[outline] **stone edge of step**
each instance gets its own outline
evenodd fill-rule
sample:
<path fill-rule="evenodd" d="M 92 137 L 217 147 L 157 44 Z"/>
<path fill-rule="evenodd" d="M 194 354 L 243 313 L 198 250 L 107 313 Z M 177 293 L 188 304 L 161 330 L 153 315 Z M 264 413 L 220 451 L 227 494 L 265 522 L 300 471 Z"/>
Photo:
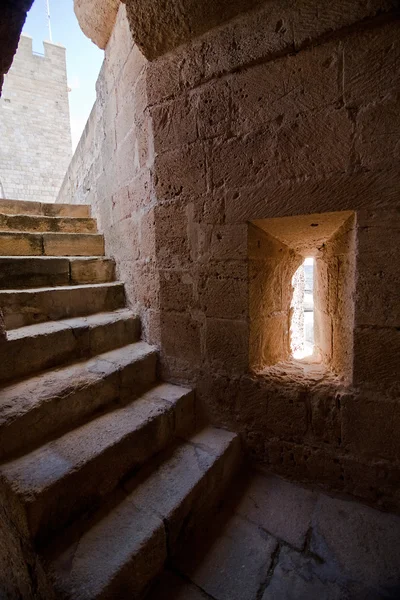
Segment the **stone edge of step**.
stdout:
<path fill-rule="evenodd" d="M 0 430 L 1 434 L 0 461 L 9 461 L 9 457 L 22 450 L 22 443 L 40 445 L 42 439 L 47 435 L 52 437 L 66 425 L 63 420 L 43 435 L 34 428 L 43 417 L 39 416 L 45 411 L 49 420 L 53 413 L 49 410 L 53 403 L 53 412 L 62 404 L 70 401 L 71 395 L 84 394 L 100 385 L 106 386 L 112 376 L 118 377 L 120 387 L 118 396 L 128 396 L 129 390 L 132 396 L 136 386 L 140 392 L 143 384 L 139 376 L 136 381 L 131 381 L 131 390 L 127 389 L 127 385 L 124 381 L 126 372 L 134 365 L 139 365 L 144 361 L 151 360 L 154 372 L 149 384 L 155 380 L 157 352 L 153 347 L 144 342 L 139 341 L 77 362 L 51 369 L 40 374 L 29 377 L 18 382 L 3 386 L 0 407 Z M 86 419 L 97 410 L 109 406 L 117 397 L 96 398 L 96 402 L 86 411 L 80 409 L 71 424 L 79 423 L 82 419 Z M 123 356 L 127 349 L 133 350 L 133 355 L 123 361 Z M 96 366 L 103 363 L 107 368 L 96 371 Z M 22 440 L 20 428 L 26 432 Z M 42 394 L 38 391 L 42 384 Z M 75 387 L 73 381 L 78 382 Z M 67 419 L 68 414 L 63 417 Z"/>
<path fill-rule="evenodd" d="M 121 490 L 120 503 L 104 515 L 104 520 L 97 520 L 96 514 L 84 527 L 83 532 L 74 537 L 73 526 L 66 536 L 67 545 L 63 539 L 56 540 L 44 552 L 45 561 L 58 591 L 72 598 L 74 594 L 84 586 L 85 591 L 82 597 L 86 600 L 103 597 L 109 598 L 114 585 L 118 585 L 118 579 L 130 563 L 134 569 L 133 561 L 141 560 L 140 554 L 144 553 L 144 560 L 152 563 L 151 557 L 155 554 L 159 556 L 153 565 L 153 572 L 144 574 L 144 581 L 136 581 L 134 585 L 142 591 L 161 570 L 170 553 L 168 546 L 171 519 L 175 520 L 175 528 L 180 529 L 188 515 L 204 493 L 210 477 L 216 471 L 219 476 L 214 478 L 224 489 L 227 477 L 222 475 L 223 467 L 220 463 L 230 452 L 234 456 L 237 449 L 238 456 L 231 457 L 231 462 L 239 464 L 239 437 L 235 434 L 208 426 L 192 435 L 182 437 L 170 456 L 161 463 L 157 456 L 144 467 L 149 471 L 147 478 L 136 486 L 133 483 L 133 490 Z M 103 554 L 99 548 L 106 538 L 109 543 L 119 545 L 119 540 L 96 534 L 97 547 L 89 546 L 93 552 L 86 554 L 89 564 L 93 554 L 98 561 L 99 554 L 104 556 L 103 581 L 99 583 L 98 568 L 88 569 L 86 564 L 84 580 L 74 577 L 72 573 L 74 566 L 67 558 L 75 551 L 71 549 L 85 544 L 86 538 L 91 536 L 93 523 L 100 533 L 102 526 L 109 530 L 110 526 L 107 522 L 111 520 L 118 522 L 119 510 L 123 504 L 129 505 L 142 516 L 141 526 L 146 528 L 140 539 L 128 538 L 131 543 L 130 552 L 112 565 L 106 560 L 107 550 Z M 154 486 L 164 488 L 166 497 L 171 486 L 181 474 L 182 468 L 176 462 L 176 457 L 192 450 L 193 446 L 204 454 L 208 454 L 210 461 L 202 472 L 193 480 L 188 483 L 174 499 L 174 505 L 168 509 L 168 513 L 155 509 L 150 500 L 146 507 L 146 502 L 140 498 L 141 484 L 150 489 Z M 211 434 L 218 443 L 212 447 L 207 446 L 207 438 Z M 220 490 L 215 485 L 211 493 L 214 500 Z M 62 547 L 57 552 L 57 542 Z M 160 549 L 160 537 L 163 542 Z M 120 529 L 115 527 L 116 533 Z M 69 563 L 69 570 L 65 567 Z"/>
<path fill-rule="evenodd" d="M 186 388 L 179 388 L 179 395 L 173 399 L 165 399 L 162 394 L 153 396 L 151 389 L 129 403 L 94 418 L 60 437 L 18 458 L 3 464 L 0 469 L 1 492 L 13 521 L 23 535 L 28 535 L 40 545 L 74 520 L 113 491 L 127 473 L 141 466 L 172 442 L 175 437 L 182 435 L 182 427 L 188 427 L 188 423 L 180 413 L 185 409 L 190 412 L 190 423 L 192 430 L 195 423 L 194 392 Z M 140 458 L 127 451 L 127 444 L 138 443 L 149 427 L 152 432 L 157 434 Z M 46 454 L 50 457 L 63 456 L 62 468 L 51 469 L 54 465 L 43 458 Z M 119 471 L 112 459 L 116 452 L 119 457 Z M 99 430 L 107 433 L 98 443 Z M 79 487 L 81 494 L 77 503 L 76 491 Z M 89 467 L 92 475 L 88 481 L 87 477 Z M 79 444 L 79 440 L 85 441 L 84 448 Z M 119 424 L 114 420 L 119 416 Z M 129 416 L 129 424 L 124 424 Z M 124 453 L 121 460 L 121 448 Z"/>

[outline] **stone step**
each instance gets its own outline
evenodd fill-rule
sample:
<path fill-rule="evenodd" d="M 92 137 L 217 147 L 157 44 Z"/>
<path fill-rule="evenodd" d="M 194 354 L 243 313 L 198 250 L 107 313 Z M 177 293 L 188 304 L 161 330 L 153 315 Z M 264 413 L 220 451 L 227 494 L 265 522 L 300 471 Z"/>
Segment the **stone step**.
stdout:
<path fill-rule="evenodd" d="M 43 203 L 27 201 L 0 199 L 0 213 L 12 215 L 34 215 L 56 217 L 54 216 L 85 218 L 90 216 L 90 205 L 77 205 L 49 203 Z"/>
<path fill-rule="evenodd" d="M 83 361 L 35 376 L 20 382 L 3 387 L 0 392 L 0 460 L 4 460 L 25 448 L 40 444 L 48 437 L 82 422 L 97 410 L 117 400 L 123 401 L 131 399 L 140 394 L 144 386 L 149 386 L 155 381 L 157 355 L 154 349 L 142 341 L 104 353 Z M 49 469 L 54 468 L 55 453 L 49 464 Z"/>
<path fill-rule="evenodd" d="M 7 503 L 6 508 L 12 521 L 19 529 L 22 535 L 30 535 L 38 546 L 60 531 L 75 518 L 99 504 L 102 498 L 115 489 L 123 477 L 139 467 L 173 441 L 174 437 L 180 433 L 180 423 L 186 426 L 194 421 L 194 394 L 190 390 L 164 384 L 160 392 L 156 387 L 129 404 L 102 415 L 23 456 L 3 464 L 0 468 L 0 480 Z"/>
<path fill-rule="evenodd" d="M 71 529 L 67 538 L 49 547 L 44 555 L 48 557 L 57 596 L 72 600 L 109 600 L 117 598 L 140 598 L 154 578 L 160 574 L 168 557 L 176 551 L 188 525 L 195 526 L 204 521 L 215 508 L 240 463 L 240 445 L 238 437 L 228 432 L 212 428 L 206 428 L 153 462 L 128 483 L 88 522 Z"/>
<path fill-rule="evenodd" d="M 125 296 L 123 283 L 118 282 L 101 284 L 37 288 L 18 290 L 0 290 L 0 306 L 3 313 L 6 329 L 12 329 L 43 322 L 88 315 L 100 312 L 107 312 L 123 308 L 125 304 Z"/>
<path fill-rule="evenodd" d="M 98 313 L 90 316 L 42 323 L 14 329 L 9 331 L 6 343 L 0 346 L 0 381 L 4 381 L 23 377 L 61 365 L 127 345 L 134 342 L 138 341 L 140 334 L 140 319 L 127 310 L 121 310 L 108 313 Z"/>
<path fill-rule="evenodd" d="M 115 264 L 113 260 L 102 257 L 31 257 L 8 256 L 0 258 L 0 289 L 13 289 L 87 284 L 106 283 L 114 281 L 115 275 Z"/>
<path fill-rule="evenodd" d="M 102 235 L 98 234 L 62 233 L 29 233 L 7 232 L 0 232 L 0 256 L 104 256 L 104 239 Z"/>
<path fill-rule="evenodd" d="M 91 218 L 71 217 L 53 217 L 25 215 L 14 215 L 2 214 L 0 211 L 0 231 L 7 232 L 39 232 L 62 233 L 97 233 L 97 224 L 96 220 Z"/>

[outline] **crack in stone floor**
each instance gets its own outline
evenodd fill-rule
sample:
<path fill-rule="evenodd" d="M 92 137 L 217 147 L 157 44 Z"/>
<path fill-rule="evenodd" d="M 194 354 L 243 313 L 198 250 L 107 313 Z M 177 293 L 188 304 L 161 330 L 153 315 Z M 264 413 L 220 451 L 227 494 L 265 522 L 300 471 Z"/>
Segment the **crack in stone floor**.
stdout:
<path fill-rule="evenodd" d="M 384 513 L 348 498 L 329 495 L 316 488 L 301 486 L 261 472 L 254 471 L 245 477 L 237 479 L 227 501 L 207 524 L 185 546 L 185 551 L 176 556 L 148 596 L 149 600 L 397 600 L 400 596 L 400 516 Z"/>

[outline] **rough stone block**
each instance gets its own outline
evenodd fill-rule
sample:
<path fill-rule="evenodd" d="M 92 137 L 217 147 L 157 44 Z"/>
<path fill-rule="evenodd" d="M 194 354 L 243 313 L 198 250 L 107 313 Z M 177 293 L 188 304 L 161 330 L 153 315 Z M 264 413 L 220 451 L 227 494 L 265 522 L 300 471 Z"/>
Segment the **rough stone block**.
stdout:
<path fill-rule="evenodd" d="M 189 266 L 191 259 L 191 253 L 190 240 L 188 236 L 188 219 L 186 207 L 176 203 L 156 207 L 154 211 L 155 227 L 155 243 L 157 260 L 161 268 L 168 268 L 181 269 Z"/>
<path fill-rule="evenodd" d="M 276 392 L 266 397 L 267 409 L 267 419 L 266 423 L 269 430 L 276 436 L 286 439 L 300 438 L 304 436 L 308 427 L 307 418 L 307 407 L 299 392 L 290 395 L 282 390 L 281 394 Z"/>
<path fill-rule="evenodd" d="M 40 258 L 31 257 L 27 258 L 24 257 L 0 258 L 0 289 L 10 289 L 43 287 L 57 285 L 68 285 L 70 281 L 70 262 L 66 259 L 40 257 Z"/>
<path fill-rule="evenodd" d="M 399 23 L 395 20 L 381 27 L 359 32 L 357 35 L 351 36 L 344 42 L 344 71 L 343 80 L 345 101 L 348 106 L 357 107 L 381 100 L 389 93 L 399 88 L 400 80 L 398 65 L 400 52 L 399 31 Z"/>
<path fill-rule="evenodd" d="M 173 358 L 186 369 L 190 370 L 198 365 L 200 361 L 200 327 L 199 323 L 186 314 L 167 312 L 163 312 L 161 316 L 161 341 L 163 351 L 168 359 Z"/>
<path fill-rule="evenodd" d="M 191 435 L 195 428 L 196 424 L 196 400 L 195 391 L 175 385 L 166 384 L 161 383 L 155 387 L 149 392 L 148 397 L 153 398 L 160 399 L 174 406 L 174 416 L 175 420 L 174 427 L 174 433 L 176 437 L 182 437 L 186 439 Z"/>
<path fill-rule="evenodd" d="M 357 281 L 355 305 L 355 326 L 400 327 L 400 277 L 397 265 L 392 252 L 386 252 L 377 247 L 375 252 L 365 255 L 359 254 L 357 261 Z M 390 235 L 390 229 L 387 233 L 387 242 Z"/>
<path fill-rule="evenodd" d="M 247 322 L 225 319 L 206 318 L 206 359 L 212 369 L 218 372 L 233 372 L 238 373 L 246 371 L 248 364 L 248 341 L 249 331 Z"/>
<path fill-rule="evenodd" d="M 254 322 L 251 323 L 250 343 L 251 353 L 251 362 L 256 370 L 263 367 L 273 365 L 288 358 L 290 349 L 289 342 L 289 319 L 287 314 L 280 312 L 258 319 L 255 317 Z"/>
<path fill-rule="evenodd" d="M 110 150 L 110 162 L 115 160 L 115 179 L 113 189 L 113 193 L 119 188 L 128 185 L 133 179 L 137 177 L 140 171 L 141 167 L 142 158 L 139 154 L 139 145 L 138 140 L 140 131 L 137 127 L 132 128 L 123 141 L 116 149 L 112 148 Z"/>
<path fill-rule="evenodd" d="M 88 418 L 95 411 L 107 405 L 119 397 L 121 373 L 129 366 L 132 360 L 144 365 L 146 360 L 154 365 L 153 359 L 154 351 L 145 344 L 134 344 L 136 350 L 128 352 L 129 357 L 119 348 L 83 361 L 45 372 L 38 376 L 4 387 L 3 394 L 4 401 L 1 406 L 1 442 L 0 453 L 2 458 L 17 453 L 24 445 L 37 446 L 47 437 L 63 431 Z M 82 345 L 90 343 L 90 334 L 85 331 L 81 337 Z M 51 360 L 62 360 L 63 354 L 62 348 L 59 353 L 55 353 Z M 70 333 L 67 351 L 74 348 Z M 148 384 L 153 382 L 155 378 L 154 367 Z M 131 394 L 136 387 L 134 380 L 131 380 Z M 46 358 L 45 349 L 42 350 L 42 361 Z M 21 366 L 17 366 L 20 370 L 18 374 L 22 374 Z"/>
<path fill-rule="evenodd" d="M 303 113 L 291 120 L 284 121 L 276 134 L 276 138 L 272 142 L 275 146 L 275 158 L 278 162 L 274 176 L 283 179 L 318 174 L 341 173 L 346 171 L 350 162 L 351 144 L 351 133 L 352 127 L 346 110 L 326 108 L 315 112 Z"/>
<path fill-rule="evenodd" d="M 281 124 L 286 120 L 292 122 L 299 113 L 314 111 L 333 104 L 338 100 L 340 93 L 338 86 L 339 54 L 337 43 L 332 43 L 307 50 L 293 56 L 269 62 L 249 68 L 232 78 L 233 118 L 233 131 L 237 134 L 242 134 L 254 131 L 263 126 L 270 124 L 278 130 Z"/>
<path fill-rule="evenodd" d="M 187 527 L 188 517 L 200 527 L 200 519 L 206 517 L 207 512 L 204 500 L 206 496 L 212 496 L 215 502 L 218 496 L 217 489 L 222 493 L 224 481 L 222 477 L 224 457 L 232 451 L 230 446 L 235 444 L 235 436 L 227 432 L 210 428 L 205 431 L 205 438 L 202 431 L 191 438 L 189 443 L 176 448 L 171 457 L 166 459 L 150 477 L 134 490 L 134 501 L 137 506 L 152 510 L 162 517 L 168 528 L 168 550 L 170 555 L 175 554 Z M 213 434 L 215 438 L 214 448 L 210 449 L 207 445 L 207 438 Z M 220 480 L 214 489 L 210 489 L 210 479 Z"/>
<path fill-rule="evenodd" d="M 130 297 L 131 301 L 137 302 L 141 308 L 156 310 L 159 306 L 159 298 L 160 290 L 159 275 L 155 267 L 154 263 L 137 262 L 133 262 L 129 260 L 119 262 L 119 272 L 120 278 L 126 281 L 134 283 Z"/>
<path fill-rule="evenodd" d="M 184 271 L 182 272 L 176 271 L 166 270 L 160 272 L 160 302 L 163 310 L 168 311 L 187 312 L 193 304 L 193 289 L 194 283 L 192 273 Z"/>
<path fill-rule="evenodd" d="M 91 259 L 90 258 L 86 260 L 78 259 L 69 261 L 70 269 L 70 278 L 72 284 L 103 283 L 114 281 L 115 277 L 115 264 L 113 260 L 97 258 Z"/>
<path fill-rule="evenodd" d="M 96 233 L 97 229 L 97 225 L 95 220 L 90 218 L 48 217 L 44 216 L 16 215 L 5 215 L 0 213 L 0 231 L 31 232 L 51 232 L 55 233 L 59 232 L 70 233 Z"/>
<path fill-rule="evenodd" d="M 173 440 L 174 406 L 168 403 L 149 399 L 145 394 L 140 398 L 135 400 L 117 411 L 101 415 L 81 427 L 69 432 L 53 441 L 51 445 L 46 444 L 19 459 L 10 461 L 2 467 L 2 476 L 14 493 L 14 510 L 22 516 L 19 520 L 21 529 L 27 527 L 32 536 L 44 540 L 53 532 L 59 531 L 68 522 L 101 498 L 113 490 L 123 475 L 134 468 L 138 468 Z M 63 462 L 63 468 L 54 469 L 59 454 L 69 458 Z M 77 441 L 82 439 L 82 433 L 86 434 L 84 447 Z M 74 493 L 78 485 L 80 489 L 79 499 Z M 110 459 L 110 453 L 118 457 L 117 460 Z M 52 494 L 45 493 L 51 485 Z M 99 436 L 101 430 L 103 435 Z"/>
<path fill-rule="evenodd" d="M 356 398 L 348 397 L 342 401 L 342 443 L 345 448 L 354 455 L 367 458 L 383 458 L 393 460 L 399 460 L 400 454 L 400 444 L 399 437 L 396 432 L 400 426 L 400 407 L 398 402 L 366 397 L 362 395 Z"/>
<path fill-rule="evenodd" d="M 57 556 L 50 556 L 56 592 L 61 596 L 75 595 L 77 589 L 84 590 L 85 598 L 93 598 L 97 597 L 112 598 L 128 591 L 134 597 L 140 597 L 152 579 L 158 576 L 167 557 L 166 550 L 166 535 L 163 521 L 156 515 L 136 507 L 129 497 L 120 499 L 118 507 L 113 506 L 109 514 L 100 514 L 96 523 L 93 518 L 90 523 L 92 527 L 79 539 L 79 543 L 74 553 L 74 562 L 68 570 L 65 566 L 72 548 L 68 547 Z M 121 548 L 122 537 L 126 540 Z"/>
<path fill-rule="evenodd" d="M 370 327 L 356 327 L 354 331 L 354 384 L 358 386 L 363 385 L 375 387 L 390 392 L 391 388 L 395 395 L 398 389 L 399 373 L 399 363 L 398 358 L 400 350 L 400 332 L 398 328 Z"/>
<path fill-rule="evenodd" d="M 139 225 L 137 216 L 135 213 L 133 216 L 129 217 L 118 223 L 110 227 L 107 237 L 107 246 L 108 254 L 118 257 L 118 260 L 129 260 L 134 261 L 139 258 Z"/>
<path fill-rule="evenodd" d="M 232 259 L 236 260 L 245 259 L 247 254 L 247 224 L 241 224 L 239 225 L 221 225 L 213 228 L 211 238 L 209 252 L 211 259 L 216 260 L 227 260 Z"/>
<path fill-rule="evenodd" d="M 196 143 L 185 148 L 164 153 L 155 157 L 154 165 L 157 175 L 157 179 L 155 185 L 155 190 L 158 196 L 159 200 L 166 200 L 171 199 L 182 194 L 187 197 L 204 193 L 206 189 L 205 160 L 205 156 L 202 144 Z"/>
<path fill-rule="evenodd" d="M 367 207 L 357 212 L 357 243 L 360 260 L 370 260 L 374 265 L 374 256 L 370 256 L 376 254 L 379 261 L 379 253 L 392 254 L 394 261 L 396 253 L 400 252 L 400 211 L 392 205 L 386 208 L 378 207 L 375 208 Z"/>
<path fill-rule="evenodd" d="M 90 234 L 63 234 L 43 234 L 43 240 L 44 254 L 47 256 L 104 256 L 104 240 L 102 235 Z"/>
<path fill-rule="evenodd" d="M 221 276 L 210 274 L 210 276 L 203 275 L 200 282 L 199 289 L 199 298 L 201 308 L 208 317 L 212 317 L 234 319 L 242 319 L 246 317 L 247 313 L 247 282 L 239 279 L 221 275 Z"/>
<path fill-rule="evenodd" d="M 173 55 L 168 54 L 158 58 L 158 59 L 149 63 L 147 73 L 147 89 L 149 105 L 152 105 L 177 95 L 180 91 L 180 64 L 175 60 Z"/>
<path fill-rule="evenodd" d="M 341 489 L 341 480 L 342 472 L 341 467 L 337 459 L 337 452 L 332 453 L 329 448 L 323 449 L 307 445 L 303 441 L 299 444 L 277 440 L 266 440 L 263 451 L 267 457 L 267 464 L 271 465 L 273 471 L 285 477 L 293 477 L 300 481 L 325 483 L 331 486 L 335 485 L 336 489 Z"/>
<path fill-rule="evenodd" d="M 310 440 L 315 444 L 329 444 L 337 447 L 341 440 L 342 434 L 341 427 L 341 421 L 342 417 L 340 409 L 343 395 L 341 392 L 336 390 L 334 385 L 330 390 L 329 386 L 322 386 L 313 391 L 310 398 L 311 412 L 311 432 L 309 432 Z"/>
<path fill-rule="evenodd" d="M 357 115 L 356 126 L 356 137 L 355 150 L 360 158 L 360 162 L 363 167 L 367 169 L 378 169 L 390 165 L 397 166 L 400 156 L 400 150 L 398 142 L 400 134 L 400 122 L 399 97 L 394 89 L 393 95 L 388 96 L 381 102 L 376 102 L 361 109 Z M 381 153 L 384 146 L 385 152 Z"/>
<path fill-rule="evenodd" d="M 225 79 L 224 80 L 214 81 L 210 84 L 204 86 L 192 93 L 192 99 L 195 104 L 196 109 L 199 137 L 205 139 L 224 135 L 228 133 L 231 121 L 230 108 L 230 84 L 229 80 Z"/>
<path fill-rule="evenodd" d="M 154 139 L 154 149 L 156 153 L 160 153 L 178 149 L 182 146 L 195 142 L 197 138 L 197 133 L 196 106 L 193 100 L 190 96 L 182 96 L 175 100 L 155 106 L 149 111 L 152 119 Z"/>
<path fill-rule="evenodd" d="M 41 288 L 33 290 L 20 290 L 0 291 L 0 303 L 2 307 L 7 328 L 16 328 L 41 322 L 114 310 L 125 306 L 124 285 L 117 283 L 49 288 Z"/>
<path fill-rule="evenodd" d="M 228 140 L 216 140 L 209 148 L 208 153 L 212 174 L 212 183 L 215 188 L 223 186 L 228 189 L 235 190 L 238 188 L 253 184 L 255 177 L 259 181 L 269 172 L 274 156 L 274 148 L 270 133 L 253 133 L 243 138 L 231 138 Z"/>
<path fill-rule="evenodd" d="M 0 232 L 0 255 L 5 256 L 37 256 L 42 254 L 42 239 L 41 235 L 36 234 L 6 233 Z"/>
<path fill-rule="evenodd" d="M 140 221 L 140 258 L 145 260 L 151 256 L 155 256 L 156 241 L 156 237 L 155 220 L 154 211 L 152 208 L 151 210 L 142 214 Z"/>

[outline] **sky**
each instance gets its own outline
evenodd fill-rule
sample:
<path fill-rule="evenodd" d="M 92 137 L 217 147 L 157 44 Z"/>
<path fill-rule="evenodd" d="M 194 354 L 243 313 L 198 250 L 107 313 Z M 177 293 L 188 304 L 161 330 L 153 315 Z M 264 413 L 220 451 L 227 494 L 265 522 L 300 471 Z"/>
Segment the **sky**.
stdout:
<path fill-rule="evenodd" d="M 73 0 L 49 0 L 52 32 L 52 41 L 61 44 L 66 47 L 68 85 L 70 89 L 69 98 L 71 124 L 72 144 L 74 150 L 79 140 L 95 100 L 95 85 L 105 52 L 100 49 L 84 35 L 80 28 L 73 9 Z M 43 53 L 43 40 L 49 40 L 49 33 L 46 12 L 46 0 L 35 0 L 24 25 L 23 32 L 33 38 L 33 51 Z"/>

